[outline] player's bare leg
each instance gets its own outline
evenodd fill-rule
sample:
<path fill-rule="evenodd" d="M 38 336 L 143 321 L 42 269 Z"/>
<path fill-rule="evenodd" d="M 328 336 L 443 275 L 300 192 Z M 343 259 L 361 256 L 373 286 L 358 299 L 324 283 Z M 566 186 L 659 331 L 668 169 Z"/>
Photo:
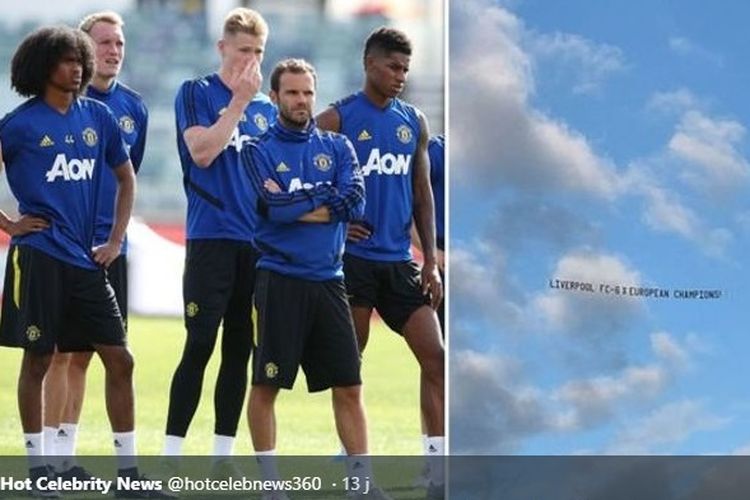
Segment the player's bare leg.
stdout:
<path fill-rule="evenodd" d="M 274 450 L 276 443 L 276 426 L 275 411 L 274 407 L 279 388 L 273 386 L 263 385 L 255 385 L 251 387 L 247 410 L 248 422 L 254 449 L 256 452 Z"/>
<path fill-rule="evenodd" d="M 336 426 L 339 438 L 348 455 L 360 455 L 368 453 L 366 415 L 362 396 L 361 385 L 345 387 L 332 387 L 332 401 Z"/>
<path fill-rule="evenodd" d="M 421 406 L 427 432 L 428 486 L 428 498 L 444 498 L 444 466 L 443 462 L 444 448 L 444 348 L 437 316 L 434 310 L 428 306 L 422 306 L 412 314 L 403 329 L 404 337 L 419 362 L 421 370 L 420 379 L 420 392 Z"/>
<path fill-rule="evenodd" d="M 428 306 L 423 306 L 416 310 L 410 317 L 403 329 L 404 338 L 420 364 L 421 372 L 421 405 L 428 436 L 444 436 L 444 377 L 445 355 L 438 322 L 435 312 Z"/>
<path fill-rule="evenodd" d="M 44 378 L 51 361 L 52 354 L 36 354 L 29 351 L 24 351 L 18 383 L 18 405 L 21 422 L 24 433 L 42 433 L 42 390 Z"/>
<path fill-rule="evenodd" d="M 101 359 L 105 369 L 105 394 L 107 411 L 113 432 L 131 432 L 134 428 L 134 394 L 133 377 L 134 361 L 130 352 L 124 346 L 115 346 L 96 344 L 95 348 Z"/>
<path fill-rule="evenodd" d="M 370 321 L 373 309 L 370 307 L 355 306 L 351 307 L 351 311 L 359 348 L 359 352 L 363 353 L 367 344 L 369 339 Z"/>

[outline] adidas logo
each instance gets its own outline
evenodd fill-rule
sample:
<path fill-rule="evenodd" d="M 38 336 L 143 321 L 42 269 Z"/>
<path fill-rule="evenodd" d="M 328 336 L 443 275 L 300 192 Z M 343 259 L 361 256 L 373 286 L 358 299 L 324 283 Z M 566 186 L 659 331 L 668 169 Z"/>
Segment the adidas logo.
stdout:
<path fill-rule="evenodd" d="M 353 464 L 352 469 L 353 470 L 361 469 L 363 466 L 364 465 L 360 462 L 358 461 Z"/>
<path fill-rule="evenodd" d="M 115 439 L 114 442 L 114 447 L 117 448 L 122 448 L 122 445 L 119 440 Z"/>
<path fill-rule="evenodd" d="M 363 141 L 370 140 L 373 138 L 372 137 L 367 130 L 362 130 L 358 136 L 358 141 Z"/>
<path fill-rule="evenodd" d="M 276 168 L 276 172 L 289 172 L 290 170 L 288 166 L 283 162 L 281 162 Z"/>
<path fill-rule="evenodd" d="M 34 449 L 35 447 L 31 440 L 27 440 L 25 444 L 25 448 L 28 449 Z"/>
<path fill-rule="evenodd" d="M 54 143 L 51 138 L 47 135 L 45 135 L 41 140 L 39 144 L 40 147 L 49 147 L 54 145 Z"/>
<path fill-rule="evenodd" d="M 437 449 L 432 445 L 430 445 L 428 449 L 428 452 L 431 453 L 436 453 L 437 451 Z"/>
<path fill-rule="evenodd" d="M 68 437 L 68 436 L 67 432 L 63 429 L 59 429 L 57 433 L 57 437 Z"/>

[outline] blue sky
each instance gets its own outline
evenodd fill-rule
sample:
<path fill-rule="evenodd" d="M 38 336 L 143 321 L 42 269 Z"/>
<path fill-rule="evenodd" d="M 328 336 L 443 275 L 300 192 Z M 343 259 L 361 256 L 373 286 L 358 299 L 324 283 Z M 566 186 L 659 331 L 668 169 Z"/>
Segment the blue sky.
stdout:
<path fill-rule="evenodd" d="M 572 1 L 518 0 L 512 1 L 469 0 L 451 3 L 450 22 L 451 451 L 461 453 L 575 454 L 580 453 L 645 454 L 750 454 L 750 355 L 748 281 L 750 226 L 748 126 L 750 122 L 749 5 L 740 1 Z M 668 289 L 670 299 L 623 297 L 601 292 L 599 284 Z M 703 300 L 674 298 L 675 289 L 721 290 L 721 297 Z M 554 278 L 594 284 L 595 293 L 550 288 Z"/>

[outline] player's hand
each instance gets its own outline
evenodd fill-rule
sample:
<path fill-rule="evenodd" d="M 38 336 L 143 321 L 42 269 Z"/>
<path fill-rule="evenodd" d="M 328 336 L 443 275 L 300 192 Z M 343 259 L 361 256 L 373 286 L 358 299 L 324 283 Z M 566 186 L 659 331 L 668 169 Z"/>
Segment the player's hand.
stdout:
<path fill-rule="evenodd" d="M 29 215 L 22 215 L 18 220 L 9 222 L 6 231 L 10 236 L 18 236 L 30 233 L 42 231 L 50 227 L 49 222 L 41 217 Z"/>
<path fill-rule="evenodd" d="M 437 265 L 440 272 L 445 273 L 445 254 L 443 250 L 438 249 L 437 252 Z"/>
<path fill-rule="evenodd" d="M 257 94 L 261 87 L 263 79 L 260 69 L 260 62 L 256 57 L 246 63 L 248 64 L 235 66 L 229 78 L 228 85 L 233 95 L 244 102 L 249 102 Z"/>
<path fill-rule="evenodd" d="M 430 295 L 432 308 L 437 309 L 443 298 L 443 289 L 441 280 L 435 263 L 430 264 L 426 263 L 422 266 L 421 275 L 422 291 L 424 295 Z"/>
<path fill-rule="evenodd" d="M 104 244 L 93 248 L 93 258 L 95 262 L 105 268 L 108 268 L 109 266 L 120 254 L 121 244 L 110 242 Z"/>
<path fill-rule="evenodd" d="M 268 191 L 273 194 L 277 194 L 282 192 L 281 188 L 280 187 L 274 180 L 270 179 L 266 179 L 264 182 L 264 188 Z"/>
<path fill-rule="evenodd" d="M 371 235 L 371 231 L 364 225 L 360 223 L 354 222 L 350 222 L 347 227 L 347 241 L 356 242 L 369 238 Z"/>

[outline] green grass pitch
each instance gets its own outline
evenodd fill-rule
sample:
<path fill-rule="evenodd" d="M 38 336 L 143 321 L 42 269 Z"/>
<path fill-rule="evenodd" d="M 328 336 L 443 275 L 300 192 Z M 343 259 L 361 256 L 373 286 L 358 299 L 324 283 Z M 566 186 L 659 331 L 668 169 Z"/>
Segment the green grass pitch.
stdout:
<path fill-rule="evenodd" d="M 418 366 L 403 340 L 379 322 L 374 322 L 363 365 L 364 394 L 369 424 L 370 452 L 375 455 L 421 455 L 418 403 Z M 140 455 L 159 455 L 162 449 L 168 402 L 169 384 L 183 347 L 185 333 L 180 319 L 132 317 L 130 321 L 130 346 L 135 356 L 137 449 Z M 278 450 L 279 454 L 310 455 L 336 454 L 340 446 L 335 432 L 329 391 L 308 395 L 303 375 L 300 371 L 294 391 L 282 391 L 277 404 Z M 96 357 L 92 362 L 87 379 L 88 386 L 81 419 L 77 450 L 79 455 L 112 455 L 111 434 L 104 406 L 103 373 L 101 364 Z M 22 351 L 15 349 L 1 348 L 0 354 L 0 455 L 24 455 L 16 401 L 16 384 Z M 192 455 L 210 455 L 213 447 L 213 393 L 220 352 L 217 345 L 205 375 L 201 402 L 191 425 L 184 447 L 184 453 Z M 250 455 L 252 450 L 245 414 L 243 409 L 235 449 L 235 454 Z"/>

